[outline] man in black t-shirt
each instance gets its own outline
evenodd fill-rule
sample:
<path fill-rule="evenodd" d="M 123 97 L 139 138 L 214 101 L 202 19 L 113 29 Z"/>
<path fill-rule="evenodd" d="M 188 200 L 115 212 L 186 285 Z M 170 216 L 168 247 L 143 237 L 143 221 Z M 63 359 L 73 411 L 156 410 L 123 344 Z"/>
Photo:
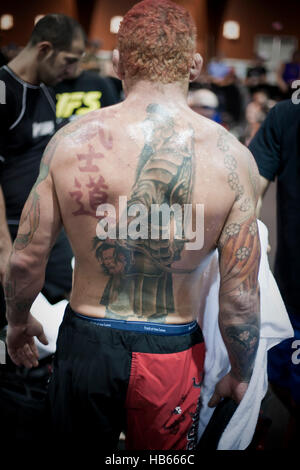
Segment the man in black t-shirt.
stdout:
<path fill-rule="evenodd" d="M 117 103 L 118 99 L 114 89 L 109 80 L 100 76 L 94 72 L 82 70 L 80 62 L 78 63 L 74 75 L 55 86 L 56 100 L 56 113 L 58 121 L 66 120 L 69 122 L 78 117 L 82 116 L 90 111 L 113 105 Z"/>
<path fill-rule="evenodd" d="M 249 92 L 252 94 L 259 90 L 259 91 L 264 90 L 267 85 L 266 81 L 267 71 L 264 65 L 264 59 L 258 56 L 256 56 L 255 60 L 252 66 L 248 67 L 246 74 L 245 84 L 248 88 Z"/>
<path fill-rule="evenodd" d="M 12 242 L 16 236 L 19 225 L 30 223 L 31 227 L 38 223 L 39 212 L 36 217 L 26 216 L 20 221 L 22 209 L 39 174 L 40 162 L 46 146 L 56 130 L 56 112 L 54 91 L 50 88 L 63 79 L 73 74 L 73 70 L 84 51 L 84 34 L 79 24 L 74 20 L 64 15 L 47 15 L 36 24 L 28 44 L 17 57 L 0 69 L 0 80 L 4 81 L 5 102 L 0 105 L 0 287 L 11 250 Z M 4 446 L 5 438 L 14 443 L 36 443 L 44 439 L 48 424 L 44 417 L 45 397 L 52 355 L 49 353 L 35 375 L 28 370 L 16 369 L 7 356 L 5 365 L 0 365 L 0 410 L 2 429 L 1 442 Z M 71 288 L 72 280 L 71 258 L 73 254 L 65 234 L 61 231 L 50 254 L 46 270 L 43 293 L 52 304 L 61 300 Z M 0 300 L 0 328 L 6 324 L 3 294 Z M 20 250 L 29 245 L 32 241 L 28 232 L 24 229 Z M 22 317 L 26 304 L 18 304 L 18 315 Z M 49 322 L 46 312 L 42 312 L 44 326 Z M 14 296 L 13 283 L 9 295 Z M 36 198 L 40 197 L 36 191 Z"/>
<path fill-rule="evenodd" d="M 5 89 L 5 102 L 0 105 L 0 284 L 1 284 L 14 238 L 17 232 L 23 207 L 39 173 L 40 162 L 45 148 L 56 129 L 56 113 L 54 92 L 47 86 L 52 86 L 74 73 L 74 68 L 84 52 L 84 34 L 79 24 L 71 18 L 64 15 L 52 14 L 44 17 L 36 24 L 28 43 L 17 57 L 0 69 L 0 77 Z M 72 269 L 70 264 L 72 253 L 66 237 L 61 233 L 51 253 L 46 273 L 46 280 L 43 292 L 51 303 L 61 300 L 71 288 Z M 5 324 L 5 307 L 0 294 L 0 327 Z M 24 243 L 30 242 L 24 233 Z"/>
<path fill-rule="evenodd" d="M 274 385 L 281 395 L 284 393 L 288 398 L 287 404 L 292 409 L 293 416 L 298 415 L 298 427 L 300 422 L 299 418 L 300 402 L 300 367 L 299 360 L 300 334 L 300 252 L 299 248 L 300 234 L 300 104 L 294 104 L 290 99 L 277 104 L 269 113 L 265 121 L 251 142 L 249 147 L 256 160 L 261 177 L 261 192 L 263 196 L 270 182 L 277 178 L 277 247 L 274 274 L 290 317 L 294 330 L 294 338 L 287 340 L 272 348 L 269 354 L 268 371 L 270 382 Z"/>

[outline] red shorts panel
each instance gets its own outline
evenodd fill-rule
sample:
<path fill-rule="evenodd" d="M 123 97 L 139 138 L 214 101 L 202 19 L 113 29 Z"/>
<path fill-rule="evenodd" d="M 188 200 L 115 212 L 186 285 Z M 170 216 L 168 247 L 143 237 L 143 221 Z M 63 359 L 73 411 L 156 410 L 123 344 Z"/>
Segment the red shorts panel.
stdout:
<path fill-rule="evenodd" d="M 127 417 L 126 446 L 127 450 L 141 450 L 145 449 L 154 450 L 192 450 L 196 444 L 201 386 L 203 375 L 205 351 L 204 343 L 194 345 L 189 349 L 179 352 L 168 354 L 159 354 L 132 352 L 131 372 L 126 403 Z"/>

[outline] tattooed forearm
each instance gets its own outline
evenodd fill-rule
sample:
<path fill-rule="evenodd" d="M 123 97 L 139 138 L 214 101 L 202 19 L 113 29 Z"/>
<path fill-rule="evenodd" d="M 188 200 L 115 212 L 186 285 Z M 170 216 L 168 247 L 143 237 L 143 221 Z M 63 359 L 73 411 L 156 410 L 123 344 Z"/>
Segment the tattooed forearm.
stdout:
<path fill-rule="evenodd" d="M 229 351 L 229 355 L 231 363 L 231 375 L 239 381 L 249 382 L 250 381 L 259 340 L 259 324 L 252 324 L 246 323 L 241 325 L 239 324 L 227 326 L 223 327 L 223 337 L 226 345 Z"/>
<path fill-rule="evenodd" d="M 23 298 L 18 292 L 14 298 L 9 298 L 5 290 L 6 310 L 6 316 L 9 322 L 15 324 L 22 324 L 26 323 L 27 318 L 34 300 L 34 298 Z"/>
<path fill-rule="evenodd" d="M 8 322 L 15 324 L 22 324 L 26 323 L 30 309 L 36 296 L 41 289 L 44 281 L 43 276 L 37 273 L 34 277 L 30 277 L 29 273 L 32 269 L 21 267 L 15 257 L 20 256 L 16 253 L 12 253 L 12 255 L 6 272 L 4 286 L 4 290 L 6 305 L 6 315 Z"/>
<path fill-rule="evenodd" d="M 260 318 L 259 291 L 258 286 L 249 288 L 249 281 L 234 292 L 233 296 L 231 292 L 230 299 L 227 297 L 220 298 L 220 312 L 219 319 L 220 329 L 225 345 L 227 349 L 231 365 L 231 375 L 239 381 L 247 382 L 250 380 L 253 369 L 254 362 L 258 346 L 260 333 Z"/>
<path fill-rule="evenodd" d="M 6 301 L 10 301 L 14 299 L 16 290 L 16 285 L 15 281 L 11 280 L 12 281 L 7 281 L 4 283 L 4 287 L 5 297 Z"/>
<path fill-rule="evenodd" d="M 22 314 L 23 313 L 27 313 L 29 310 L 32 304 L 32 299 L 17 299 L 19 300 L 15 302 L 15 307 L 17 312 Z"/>
<path fill-rule="evenodd" d="M 22 217 L 20 223 L 20 227 L 28 226 L 27 232 L 19 232 L 15 240 L 14 245 L 15 250 L 21 250 L 25 248 L 31 241 L 39 225 L 40 217 L 40 211 L 39 196 L 37 192 L 35 187 L 34 187 L 30 196 L 30 203 L 31 201 L 30 207 Z"/>
<path fill-rule="evenodd" d="M 248 220 L 237 223 L 233 222 L 228 224 L 224 229 L 219 245 L 221 281 L 219 298 L 220 302 L 219 324 L 222 336 L 228 352 L 231 364 L 231 373 L 238 381 L 250 381 L 259 340 L 260 320 L 260 307 L 258 277 L 258 272 L 260 257 L 260 246 L 256 220 L 253 215 Z"/>

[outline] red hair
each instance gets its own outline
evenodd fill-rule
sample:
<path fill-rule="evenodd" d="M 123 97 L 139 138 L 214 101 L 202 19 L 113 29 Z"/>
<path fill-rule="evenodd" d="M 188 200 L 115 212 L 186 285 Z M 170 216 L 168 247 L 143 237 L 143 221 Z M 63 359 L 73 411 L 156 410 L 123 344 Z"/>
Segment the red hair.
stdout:
<path fill-rule="evenodd" d="M 130 9 L 121 23 L 118 35 L 118 48 L 120 52 L 120 58 L 126 77 L 132 79 L 158 81 L 164 83 L 169 83 L 182 80 L 188 77 L 190 68 L 195 50 L 196 29 L 193 19 L 187 10 L 169 0 L 144 0 Z"/>

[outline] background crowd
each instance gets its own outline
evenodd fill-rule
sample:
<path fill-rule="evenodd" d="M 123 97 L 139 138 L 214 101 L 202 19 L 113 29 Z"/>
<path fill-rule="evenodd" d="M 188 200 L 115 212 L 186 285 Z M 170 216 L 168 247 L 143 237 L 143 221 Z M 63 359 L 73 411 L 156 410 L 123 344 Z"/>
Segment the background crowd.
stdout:
<path fill-rule="evenodd" d="M 244 69 L 242 74 L 237 72 L 234 66 L 230 64 L 230 60 L 225 58 L 223 53 L 219 53 L 204 64 L 204 68 L 200 77 L 190 85 L 189 100 L 190 106 L 197 112 L 221 124 L 230 131 L 243 143 L 247 145 L 253 137 L 266 117 L 269 111 L 277 102 L 290 98 L 297 86 L 292 84 L 300 79 L 300 50 L 295 49 L 291 54 L 290 60 L 286 62 L 279 62 L 276 71 L 268 69 L 267 59 L 255 54 L 253 58 Z M 117 101 L 124 99 L 124 95 L 121 82 L 114 73 L 111 58 L 112 52 L 101 50 L 102 43 L 100 39 L 91 39 L 86 41 L 86 52 L 80 64 L 81 69 L 105 79 L 102 84 L 107 82 Z M 15 43 L 11 43 L 2 47 L 0 51 L 0 65 L 4 65 L 14 58 L 23 48 Z"/>

